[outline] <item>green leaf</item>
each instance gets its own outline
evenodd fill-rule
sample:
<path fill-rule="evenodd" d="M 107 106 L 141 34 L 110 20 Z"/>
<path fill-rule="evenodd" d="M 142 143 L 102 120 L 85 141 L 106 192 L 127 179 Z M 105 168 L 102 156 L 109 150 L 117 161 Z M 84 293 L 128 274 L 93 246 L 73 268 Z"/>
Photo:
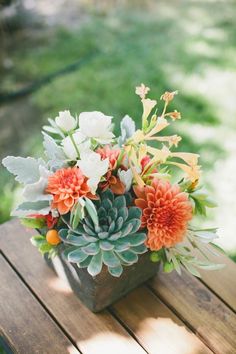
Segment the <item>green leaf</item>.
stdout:
<path fill-rule="evenodd" d="M 40 164 L 42 164 L 43 160 L 41 159 L 36 160 L 35 158 L 29 157 L 25 158 L 21 157 L 8 156 L 2 160 L 2 164 L 6 167 L 9 172 L 15 175 L 15 180 L 20 183 L 27 184 L 29 184 L 37 182 L 40 178 L 39 169 Z"/>
<path fill-rule="evenodd" d="M 111 234 L 115 229 L 115 221 L 112 221 L 109 227 L 108 232 Z"/>
<path fill-rule="evenodd" d="M 62 257 L 68 261 L 68 257 L 69 253 L 70 253 L 75 250 L 77 250 L 78 247 L 76 246 L 66 246 L 66 247 L 62 253 Z"/>
<path fill-rule="evenodd" d="M 77 203 L 73 208 L 71 212 L 71 224 L 73 229 L 76 229 L 78 227 L 80 220 L 84 218 L 84 207 L 79 203 Z"/>
<path fill-rule="evenodd" d="M 195 203 L 195 212 L 201 215 L 206 216 L 206 208 L 204 204 L 203 205 L 202 201 L 198 200 L 193 198 L 193 199 Z"/>
<path fill-rule="evenodd" d="M 87 269 L 89 274 L 92 276 L 96 276 L 97 275 L 101 272 L 102 268 L 102 254 L 100 251 L 99 253 L 93 256 Z"/>
<path fill-rule="evenodd" d="M 84 230 L 88 235 L 94 237 L 92 236 L 96 236 L 96 233 L 89 227 L 85 224 L 83 224 L 83 228 Z"/>
<path fill-rule="evenodd" d="M 106 251 L 107 250 L 111 250 L 115 247 L 114 246 L 111 242 L 105 240 L 101 240 L 100 242 L 99 240 L 99 245 L 101 249 Z"/>
<path fill-rule="evenodd" d="M 116 225 L 115 229 L 116 231 L 120 231 L 121 227 L 122 229 L 123 223 L 123 218 L 122 217 L 118 217 L 118 219 L 116 221 Z"/>
<path fill-rule="evenodd" d="M 85 246 L 89 243 L 88 242 L 84 237 L 85 236 L 80 236 L 69 234 L 65 240 L 63 241 L 66 243 L 77 246 Z"/>
<path fill-rule="evenodd" d="M 130 234 L 133 228 L 133 224 L 130 222 L 128 223 L 127 223 L 124 225 L 123 226 L 121 230 L 122 233 L 122 237 L 124 237 Z"/>
<path fill-rule="evenodd" d="M 132 224 L 132 229 L 131 234 L 136 233 L 140 228 L 141 224 L 141 220 L 139 219 L 133 219 L 128 222 Z"/>
<path fill-rule="evenodd" d="M 118 213 L 117 209 L 113 207 L 113 208 L 109 210 L 108 215 L 110 217 L 111 221 L 115 221 L 117 219 Z"/>
<path fill-rule="evenodd" d="M 209 198 L 208 198 L 204 200 L 204 205 L 208 207 L 209 208 L 214 208 L 218 206 L 217 203 Z"/>
<path fill-rule="evenodd" d="M 136 207 L 130 207 L 128 211 L 128 220 L 136 219 L 140 219 L 141 218 L 142 212 L 140 208 Z"/>
<path fill-rule="evenodd" d="M 54 246 L 53 246 L 50 244 L 46 242 L 47 243 L 42 243 L 39 247 L 39 251 L 43 254 L 50 252 L 51 250 Z"/>
<path fill-rule="evenodd" d="M 85 260 L 88 256 L 88 254 L 83 251 L 79 248 L 77 248 L 77 249 L 73 251 L 68 254 L 68 261 L 74 263 L 79 263 Z"/>
<path fill-rule="evenodd" d="M 119 232 L 117 232 L 115 233 L 110 236 L 109 237 L 110 242 L 111 241 L 115 241 L 119 239 L 120 237 L 121 239 L 122 233 L 120 230 Z"/>
<path fill-rule="evenodd" d="M 87 268 L 89 265 L 93 256 L 88 256 L 85 260 L 79 263 L 77 263 L 77 266 L 80 268 Z"/>
<path fill-rule="evenodd" d="M 224 268 L 225 266 L 225 264 L 221 264 L 207 263 L 206 263 L 201 262 L 197 264 L 197 267 L 201 269 L 208 270 L 219 270 Z"/>
<path fill-rule="evenodd" d="M 196 231 L 195 230 L 194 235 L 202 240 L 200 241 L 203 242 L 209 243 L 209 242 L 214 240 L 214 239 L 218 238 L 217 234 L 213 233 L 215 232 L 203 231 Z"/>
<path fill-rule="evenodd" d="M 172 254 L 171 257 L 171 259 L 173 263 L 175 269 L 180 276 L 181 274 L 181 270 L 179 262 L 175 256 L 175 255 Z"/>
<path fill-rule="evenodd" d="M 199 190 L 192 192 L 191 195 L 193 197 L 196 199 L 201 200 L 205 200 L 207 197 L 207 193 L 200 190 Z"/>
<path fill-rule="evenodd" d="M 27 215 L 36 214 L 48 215 L 51 210 L 49 201 L 38 201 L 36 202 L 24 202 L 19 205 L 18 205 L 16 209 L 12 211 L 11 215 L 14 216 L 21 217 L 23 218 L 29 216 Z"/>
<path fill-rule="evenodd" d="M 62 167 L 64 164 L 64 162 L 67 158 L 64 153 L 63 149 L 59 146 L 56 143 L 54 139 L 44 132 L 43 133 L 44 138 L 43 145 L 45 150 L 45 154 L 46 154 L 49 160 L 55 160 L 53 161 L 59 160 L 57 163 L 58 166 Z"/>
<path fill-rule="evenodd" d="M 131 194 L 132 193 L 127 193 L 124 195 L 126 200 L 126 205 L 127 207 L 131 206 L 132 202 L 133 202 L 133 198 Z"/>
<path fill-rule="evenodd" d="M 114 196 L 113 192 L 109 189 L 108 189 L 101 194 L 101 198 L 102 200 L 109 199 L 112 203 L 114 200 Z"/>
<path fill-rule="evenodd" d="M 32 244 L 38 248 L 42 245 L 42 244 L 47 243 L 45 236 L 40 235 L 36 235 L 36 236 L 31 237 L 31 239 L 30 239 Z"/>
<path fill-rule="evenodd" d="M 22 225 L 26 227 L 37 229 L 39 229 L 43 228 L 46 224 L 45 219 L 43 218 L 24 218 L 20 220 Z"/>
<path fill-rule="evenodd" d="M 86 217 L 83 219 L 87 226 L 91 229 L 93 229 L 93 225 L 90 218 Z"/>
<path fill-rule="evenodd" d="M 102 251 L 102 256 L 104 264 L 108 266 L 109 267 L 116 267 L 120 265 L 120 261 L 118 257 L 117 257 L 113 251 Z"/>
<path fill-rule="evenodd" d="M 67 229 L 60 229 L 58 233 L 59 233 L 59 237 L 63 240 L 61 241 L 65 241 L 67 237 L 68 233 L 69 230 Z"/>
<path fill-rule="evenodd" d="M 84 200 L 85 198 L 85 206 L 87 210 L 87 211 L 91 218 L 94 224 L 94 225 L 98 225 L 98 218 L 97 211 L 93 203 L 89 198 L 85 197 Z"/>
<path fill-rule="evenodd" d="M 125 222 L 128 217 L 128 210 L 125 206 L 124 208 L 119 209 L 118 214 L 119 217 L 120 215 Z"/>
<path fill-rule="evenodd" d="M 142 244 L 137 246 L 133 246 L 129 249 L 132 251 L 136 253 L 137 254 L 142 254 L 147 252 L 147 248 L 146 245 Z"/>
<path fill-rule="evenodd" d="M 126 200 L 124 196 L 122 195 L 123 196 L 119 196 L 115 198 L 113 205 L 113 207 L 117 208 L 118 211 L 120 209 L 126 207 Z"/>
<path fill-rule="evenodd" d="M 120 252 L 125 251 L 130 249 L 130 243 L 128 241 L 120 239 L 121 240 L 117 240 L 115 243 L 115 251 Z"/>
<path fill-rule="evenodd" d="M 99 219 L 104 218 L 108 217 L 107 216 L 107 210 L 106 212 L 105 208 L 101 207 L 99 208 L 97 214 L 98 212 L 98 217 Z"/>
<path fill-rule="evenodd" d="M 98 236 L 100 239 L 104 239 L 108 238 L 109 234 L 108 232 L 100 232 L 99 231 Z"/>
<path fill-rule="evenodd" d="M 82 248 L 82 251 L 89 255 L 95 255 L 100 251 L 99 244 L 98 242 L 93 242 L 95 243 L 91 243 L 86 246 Z"/>
<path fill-rule="evenodd" d="M 106 209 L 105 210 L 108 212 L 111 208 L 112 210 L 112 201 L 111 203 L 110 199 L 103 199 L 102 202 L 102 207 Z"/>
<path fill-rule="evenodd" d="M 119 257 L 127 263 L 132 264 L 138 261 L 138 256 L 134 252 L 127 250 L 128 251 L 120 252 L 118 253 Z"/>
<path fill-rule="evenodd" d="M 198 272 L 196 268 L 186 261 L 183 261 L 181 258 L 181 262 L 186 269 L 193 275 L 197 277 L 201 278 L 201 276 L 199 272 Z"/>
<path fill-rule="evenodd" d="M 146 240 L 147 237 L 145 233 L 137 233 L 126 237 L 125 238 L 126 241 L 131 242 L 129 243 L 133 246 L 137 246 L 143 244 Z"/>
<path fill-rule="evenodd" d="M 108 267 L 108 270 L 111 275 L 115 277 L 120 277 L 120 275 L 121 275 L 123 271 L 123 267 L 120 265 L 116 267 Z"/>
<path fill-rule="evenodd" d="M 226 253 L 220 246 L 215 244 L 211 242 L 208 244 L 210 245 L 216 249 L 218 251 L 224 254 L 225 256 L 226 254 Z"/>

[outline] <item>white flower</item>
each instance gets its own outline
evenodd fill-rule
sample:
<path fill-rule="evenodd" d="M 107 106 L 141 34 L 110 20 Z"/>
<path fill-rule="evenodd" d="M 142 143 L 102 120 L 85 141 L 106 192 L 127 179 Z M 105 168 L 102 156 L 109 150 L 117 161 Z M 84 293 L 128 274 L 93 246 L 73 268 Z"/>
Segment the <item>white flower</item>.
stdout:
<path fill-rule="evenodd" d="M 88 179 L 88 184 L 90 188 L 92 193 L 95 195 L 98 184 L 100 181 L 102 176 L 108 171 L 109 163 L 109 159 L 101 160 L 101 156 L 97 153 L 92 151 L 89 151 L 81 153 L 81 160 L 77 163 L 82 172 Z"/>
<path fill-rule="evenodd" d="M 78 154 L 72 140 L 73 139 L 75 144 L 77 148 L 80 153 L 84 151 L 89 150 L 90 146 L 90 140 L 86 140 L 86 137 L 82 134 L 79 132 L 75 132 L 72 136 L 72 138 L 69 136 L 66 137 L 62 142 L 63 149 L 68 158 L 75 161 L 78 156 Z"/>
<path fill-rule="evenodd" d="M 125 188 L 125 190 L 127 193 L 130 189 L 132 184 L 133 177 L 133 174 L 131 169 L 128 169 L 127 171 L 119 169 L 118 172 L 118 176 L 123 184 L 124 184 Z"/>
<path fill-rule="evenodd" d="M 103 113 L 96 111 L 92 111 L 94 112 L 84 112 L 79 115 L 79 126 L 81 133 L 88 137 L 93 138 L 102 144 L 106 144 L 110 142 L 114 136 L 112 132 L 110 131 L 111 129 L 111 121 L 112 117 L 104 115 Z"/>
<path fill-rule="evenodd" d="M 76 128 L 77 124 L 77 123 L 76 119 L 72 116 L 71 115 L 69 110 L 67 110 L 59 112 L 59 117 L 58 115 L 55 119 L 55 121 L 57 125 L 62 131 L 67 132 L 68 132 Z"/>

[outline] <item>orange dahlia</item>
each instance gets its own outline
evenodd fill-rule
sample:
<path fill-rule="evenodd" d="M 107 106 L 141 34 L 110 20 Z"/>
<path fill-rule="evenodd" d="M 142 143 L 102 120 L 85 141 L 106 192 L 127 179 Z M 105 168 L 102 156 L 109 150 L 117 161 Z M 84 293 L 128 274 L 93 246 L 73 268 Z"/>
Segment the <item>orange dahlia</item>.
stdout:
<path fill-rule="evenodd" d="M 192 207 L 187 194 L 181 191 L 179 185 L 172 185 L 168 182 L 157 179 L 153 179 L 150 186 L 146 185 L 144 188 L 135 187 L 135 193 L 138 198 L 135 201 L 135 205 L 142 209 L 142 222 L 141 227 L 144 228 L 146 227 L 148 231 L 147 240 L 147 246 L 152 250 L 158 250 L 164 247 L 170 247 L 182 241 L 186 233 L 188 221 L 192 218 Z"/>
<path fill-rule="evenodd" d="M 71 168 L 63 168 L 56 171 L 53 175 L 49 176 L 48 181 L 48 185 L 45 191 L 53 195 L 53 201 L 51 207 L 57 209 L 61 215 L 68 213 L 72 208 L 75 203 L 78 199 L 80 197 L 84 196 L 88 194 L 90 190 L 87 184 L 87 179 L 82 173 L 80 169 L 76 167 Z"/>

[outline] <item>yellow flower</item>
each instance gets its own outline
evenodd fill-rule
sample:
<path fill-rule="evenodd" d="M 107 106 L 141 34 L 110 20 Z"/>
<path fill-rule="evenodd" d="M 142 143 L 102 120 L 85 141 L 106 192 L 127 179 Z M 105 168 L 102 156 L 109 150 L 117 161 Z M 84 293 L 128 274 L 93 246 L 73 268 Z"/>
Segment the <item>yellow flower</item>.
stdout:
<path fill-rule="evenodd" d="M 157 101 L 156 100 L 152 100 L 148 98 L 144 98 L 140 101 L 142 101 L 143 106 L 142 125 L 144 127 L 148 117 L 152 109 L 154 108 L 157 103 Z"/>
<path fill-rule="evenodd" d="M 144 99 L 146 95 L 150 90 L 150 88 L 145 86 L 142 82 L 141 85 L 136 87 L 135 93 L 140 96 L 141 99 Z"/>
<path fill-rule="evenodd" d="M 198 164 L 198 160 L 199 156 L 200 155 L 192 153 L 178 152 L 175 152 L 171 153 L 172 158 L 173 157 L 176 157 L 181 159 L 185 161 L 188 165 L 192 166 L 196 166 Z"/>
<path fill-rule="evenodd" d="M 183 139 L 181 137 L 177 135 L 172 135 L 174 136 L 170 136 L 168 142 L 169 142 L 169 146 L 171 147 L 173 146 L 177 147 L 179 142 Z"/>
<path fill-rule="evenodd" d="M 150 165 L 157 162 L 164 163 L 166 160 L 170 155 L 171 154 L 169 149 L 165 146 L 162 147 L 162 149 L 159 149 L 148 146 L 147 149 L 148 152 L 152 155 L 153 155 L 153 159 L 149 162 Z"/>
<path fill-rule="evenodd" d="M 156 136 L 150 137 L 146 136 L 145 139 L 146 140 L 153 141 L 168 142 L 170 148 L 171 147 L 174 145 L 176 148 L 178 145 L 178 143 L 183 139 L 179 136 L 175 135 L 171 136 Z"/>
<path fill-rule="evenodd" d="M 144 140 L 145 138 L 145 136 L 143 132 L 142 133 L 142 129 L 141 131 L 140 129 L 136 131 L 131 138 L 132 142 L 136 144 Z"/>
<path fill-rule="evenodd" d="M 168 163 L 176 166 L 183 170 L 186 174 L 188 179 L 193 182 L 193 183 L 198 181 L 200 178 L 201 173 L 200 166 L 196 165 L 192 165 L 190 166 L 180 163 L 172 162 L 170 162 Z"/>
<path fill-rule="evenodd" d="M 140 165 L 142 159 L 146 156 L 147 156 L 147 145 L 145 144 L 140 144 L 140 146 L 138 150 L 138 161 Z"/>
<path fill-rule="evenodd" d="M 177 91 L 170 92 L 166 91 L 161 97 L 161 100 L 163 100 L 167 103 L 168 103 L 173 100 L 174 96 L 179 92 Z"/>
<path fill-rule="evenodd" d="M 168 116 L 174 120 L 179 119 L 181 119 L 181 113 L 175 110 L 175 111 L 167 113 L 167 114 L 164 115 L 167 116 Z"/>
<path fill-rule="evenodd" d="M 150 140 L 147 138 L 151 137 L 159 132 L 169 125 L 169 124 L 166 119 L 162 117 L 158 117 L 156 124 L 152 130 L 145 136 L 145 139 Z"/>

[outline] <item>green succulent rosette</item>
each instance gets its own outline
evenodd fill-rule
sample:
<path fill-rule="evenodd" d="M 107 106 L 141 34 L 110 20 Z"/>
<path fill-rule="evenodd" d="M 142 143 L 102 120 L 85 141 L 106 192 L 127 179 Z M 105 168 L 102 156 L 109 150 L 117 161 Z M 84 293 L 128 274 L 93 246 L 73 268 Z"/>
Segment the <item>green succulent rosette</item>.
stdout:
<path fill-rule="evenodd" d="M 145 243 L 146 237 L 146 233 L 139 231 L 141 223 L 141 210 L 137 207 L 132 206 L 128 208 L 129 195 L 116 196 L 109 190 L 100 194 L 100 200 L 95 202 L 97 211 L 97 222 L 88 215 L 82 221 L 76 229 L 69 228 L 60 230 L 59 234 L 64 244 L 65 248 L 62 255 L 71 263 L 76 263 L 79 268 L 87 268 L 87 271 L 93 276 L 99 275 L 104 265 L 108 268 L 109 273 L 113 276 L 118 277 L 123 273 L 123 266 L 130 266 L 138 261 L 138 255 L 148 252 Z"/>

